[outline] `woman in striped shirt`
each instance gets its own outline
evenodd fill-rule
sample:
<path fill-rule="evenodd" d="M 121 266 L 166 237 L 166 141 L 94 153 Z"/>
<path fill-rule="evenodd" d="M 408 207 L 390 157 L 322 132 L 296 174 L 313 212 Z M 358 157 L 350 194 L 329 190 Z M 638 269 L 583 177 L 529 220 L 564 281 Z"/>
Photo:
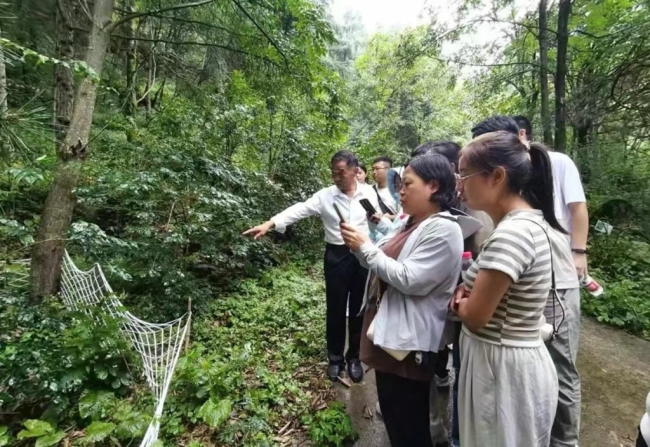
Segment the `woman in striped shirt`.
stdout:
<path fill-rule="evenodd" d="M 460 338 L 461 360 L 458 401 L 460 428 L 460 442 L 463 447 L 548 447 L 558 399 L 558 382 L 554 365 L 541 337 L 540 330 L 544 322 L 543 313 L 552 283 L 551 252 L 547 234 L 551 227 L 564 233 L 554 214 L 552 172 L 547 152 L 542 144 L 532 143 L 528 149 L 516 136 L 505 132 L 495 132 L 476 138 L 463 149 L 460 161 L 460 170 L 462 194 L 470 208 L 487 212 L 497 226 L 485 242 L 482 252 L 467 272 L 464 284 L 457 291 L 453 306 L 463 323 L 463 331 Z"/>

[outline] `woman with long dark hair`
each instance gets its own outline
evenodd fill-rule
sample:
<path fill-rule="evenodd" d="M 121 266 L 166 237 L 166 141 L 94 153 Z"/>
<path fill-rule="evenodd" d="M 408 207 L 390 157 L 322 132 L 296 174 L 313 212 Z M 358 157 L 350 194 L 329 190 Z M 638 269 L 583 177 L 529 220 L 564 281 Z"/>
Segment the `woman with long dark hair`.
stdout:
<path fill-rule="evenodd" d="M 516 136 L 506 132 L 496 132 L 480 136 L 463 148 L 459 164 L 462 193 L 469 207 L 484 211 L 492 218 L 496 227 L 485 243 L 479 256 L 467 272 L 464 283 L 456 293 L 453 306 L 463 324 L 460 345 L 462 360 L 459 381 L 459 399 L 460 442 L 463 447 L 548 447 L 558 399 L 558 381 L 554 365 L 542 339 L 543 314 L 552 284 L 552 262 L 549 232 L 553 229 L 564 233 L 554 214 L 553 185 L 550 160 L 544 146 L 534 142 L 528 148 Z"/>
<path fill-rule="evenodd" d="M 436 353 L 440 345 L 450 301 L 460 274 L 463 245 L 463 234 L 457 219 L 448 212 L 456 198 L 454 174 L 448 161 L 440 155 L 427 155 L 412 159 L 405 170 L 400 195 L 403 212 L 409 216 L 407 222 L 397 231 L 382 239 L 376 247 L 365 233 L 345 224 L 341 225 L 344 242 L 370 270 L 364 301 L 364 323 L 362 333 L 361 360 L 375 370 L 379 402 L 387 431 L 392 445 L 396 447 L 430 447 L 432 443 L 429 427 L 429 393 Z"/>

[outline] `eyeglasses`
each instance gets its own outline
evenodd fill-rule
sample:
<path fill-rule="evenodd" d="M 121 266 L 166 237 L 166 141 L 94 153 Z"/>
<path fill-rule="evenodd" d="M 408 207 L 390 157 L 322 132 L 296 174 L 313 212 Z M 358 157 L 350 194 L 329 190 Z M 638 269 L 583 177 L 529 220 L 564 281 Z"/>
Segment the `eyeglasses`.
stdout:
<path fill-rule="evenodd" d="M 467 179 L 477 175 L 483 174 L 487 173 L 484 171 L 480 171 L 478 172 L 477 172 L 469 174 L 463 176 L 457 175 L 457 179 L 462 182 L 463 182 Z"/>

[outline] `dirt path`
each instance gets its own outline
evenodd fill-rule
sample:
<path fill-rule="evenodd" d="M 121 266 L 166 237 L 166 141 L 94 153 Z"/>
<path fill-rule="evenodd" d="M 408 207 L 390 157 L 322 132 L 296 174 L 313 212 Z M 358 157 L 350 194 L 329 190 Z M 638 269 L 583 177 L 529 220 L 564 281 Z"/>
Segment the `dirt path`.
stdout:
<path fill-rule="evenodd" d="M 581 445 L 588 447 L 622 446 L 627 447 L 634 445 L 638 424 L 642 415 L 645 398 L 650 390 L 650 342 L 629 335 L 621 331 L 600 324 L 591 319 L 583 319 L 578 364 L 582 379 L 582 412 Z"/>
<path fill-rule="evenodd" d="M 598 323 L 594 319 L 583 318 L 578 364 L 582 379 L 582 410 L 581 447 L 633 447 L 638 424 L 641 417 L 646 396 L 650 389 L 650 342 Z M 349 389 L 337 384 L 340 401 L 345 402 L 354 424 L 360 435 L 355 447 L 390 447 L 380 416 L 373 415 L 377 399 L 374 378 L 374 374 L 370 372 L 362 384 L 354 385 Z M 446 396 L 442 396 L 441 406 L 447 407 Z"/>

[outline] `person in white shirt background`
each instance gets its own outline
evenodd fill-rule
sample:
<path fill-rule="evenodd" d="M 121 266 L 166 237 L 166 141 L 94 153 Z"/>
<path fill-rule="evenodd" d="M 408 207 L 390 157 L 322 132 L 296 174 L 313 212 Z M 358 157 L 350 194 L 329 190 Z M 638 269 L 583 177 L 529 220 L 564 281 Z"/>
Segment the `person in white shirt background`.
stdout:
<path fill-rule="evenodd" d="M 358 159 L 352 152 L 344 150 L 333 155 L 330 166 L 331 174 L 334 185 L 321 189 L 305 202 L 295 204 L 273 217 L 268 221 L 246 231 L 243 235 L 252 235 L 256 241 L 273 228 L 282 234 L 289 225 L 309 216 L 320 216 L 324 226 L 326 247 L 324 261 L 324 267 L 326 287 L 326 335 L 329 364 L 327 369 L 328 377 L 332 380 L 337 380 L 347 365 L 349 376 L 355 382 L 360 382 L 363 378 L 363 369 L 359 359 L 360 343 L 363 317 L 359 316 L 368 270 L 362 267 L 357 259 L 344 244 L 340 226 L 340 219 L 334 207 L 335 203 L 346 222 L 367 233 L 376 226 L 367 220 L 366 212 L 360 203 L 360 199 L 368 199 L 375 209 L 380 209 L 376 194 L 372 187 L 358 182 L 357 175 L 360 171 Z M 346 322 L 348 329 L 348 349 L 344 356 L 346 336 Z M 346 319 L 346 308 L 349 303 L 349 315 Z"/>
<path fill-rule="evenodd" d="M 560 388 L 558 407 L 552 434 L 551 447 L 578 446 L 581 405 L 580 380 L 576 365 L 580 328 L 580 293 L 577 287 L 566 291 L 563 297 L 567 315 L 565 327 L 567 331 L 561 331 L 556 341 L 548 347 L 556 365 Z M 568 233 L 568 238 L 573 256 L 573 262 L 578 278 L 582 279 L 587 273 L 587 242 L 589 226 L 589 220 L 585 194 L 577 167 L 570 157 L 562 153 L 550 151 L 549 156 L 552 164 L 554 187 L 555 213 L 559 222 Z M 525 142 L 530 142 L 534 136 L 531 122 L 525 116 L 519 115 L 513 117 L 519 128 L 520 139 Z M 571 267 L 567 265 L 559 269 L 560 274 Z"/>
<path fill-rule="evenodd" d="M 373 185 L 379 204 L 379 211 L 391 220 L 393 220 L 397 211 L 398 204 L 388 187 L 387 180 L 387 174 L 389 169 L 392 168 L 393 163 L 391 158 L 387 157 L 377 157 L 372 164 L 372 173 L 374 180 L 377 184 Z"/>
<path fill-rule="evenodd" d="M 576 365 L 580 328 L 580 301 L 579 278 L 586 273 L 586 245 L 589 225 L 584 192 L 577 168 L 571 159 L 566 155 L 550 151 L 548 153 L 552 166 L 554 189 L 554 211 L 558 221 L 567 232 L 568 236 L 551 231 L 552 246 L 557 290 L 564 309 L 564 318 L 559 327 L 557 337 L 546 345 L 556 368 L 559 385 L 559 400 L 551 435 L 551 447 L 571 447 L 578 446 L 581 409 L 580 377 Z M 472 130 L 472 138 L 491 132 L 504 131 L 518 135 L 521 141 L 528 145 L 532 138 L 532 126 L 527 118 L 522 116 L 512 117 L 497 115 L 491 117 L 476 125 Z M 553 317 L 552 299 L 544 311 L 547 322 L 553 324 L 559 323 Z M 568 243 L 573 253 L 573 260 L 568 253 Z"/>
<path fill-rule="evenodd" d="M 574 264 L 579 278 L 583 278 L 587 272 L 587 244 L 589 225 L 589 220 L 586 199 L 578 168 L 570 157 L 562 153 L 551 151 L 549 155 L 553 166 L 555 201 L 555 212 L 559 221 L 568 232 L 574 259 Z M 518 115 L 513 117 L 519 128 L 520 139 L 525 142 L 531 142 L 533 130 L 530 120 L 522 115 Z"/>

